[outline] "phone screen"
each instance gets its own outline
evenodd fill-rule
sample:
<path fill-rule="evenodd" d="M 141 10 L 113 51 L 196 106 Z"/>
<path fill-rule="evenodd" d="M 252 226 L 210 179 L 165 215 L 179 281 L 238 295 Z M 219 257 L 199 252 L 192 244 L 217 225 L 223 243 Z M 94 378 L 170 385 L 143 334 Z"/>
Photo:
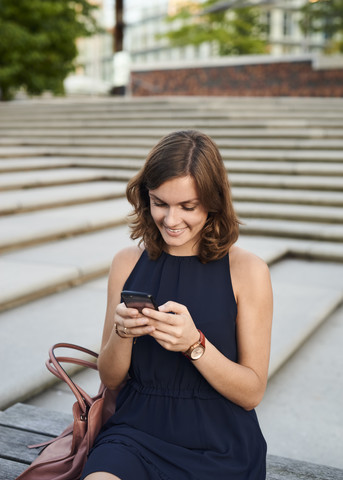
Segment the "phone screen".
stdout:
<path fill-rule="evenodd" d="M 147 293 L 141 292 L 123 290 L 121 294 L 123 301 L 128 308 L 135 308 L 141 313 L 143 308 L 149 308 L 157 310 L 158 308 L 154 300 L 152 295 Z"/>

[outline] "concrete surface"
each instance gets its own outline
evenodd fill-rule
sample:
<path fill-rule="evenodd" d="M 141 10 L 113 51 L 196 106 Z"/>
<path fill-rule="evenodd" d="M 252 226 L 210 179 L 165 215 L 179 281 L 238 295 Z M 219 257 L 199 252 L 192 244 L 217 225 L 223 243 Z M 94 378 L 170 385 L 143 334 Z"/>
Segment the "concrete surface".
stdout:
<path fill-rule="evenodd" d="M 118 227 L 49 243 L 2 255 L 0 259 L 0 269 L 2 273 L 0 277 L 0 311 L 27 301 L 62 290 L 86 281 L 93 277 L 106 274 L 116 251 L 119 247 L 128 244 L 128 230 L 126 226 Z M 101 249 L 97 248 L 101 244 Z"/>
<path fill-rule="evenodd" d="M 232 186 L 232 192 L 233 198 L 239 201 L 252 201 L 261 202 L 278 203 L 302 205 L 343 206 L 343 191 L 329 191 L 307 190 L 300 190 L 291 188 L 287 189 L 266 188 L 258 187 L 246 187 Z"/>
<path fill-rule="evenodd" d="M 0 218 L 0 229 L 3 231 L 0 239 L 0 249 L 8 248 L 16 244 L 26 244 L 49 239 L 53 239 L 79 233 L 83 233 L 102 228 L 113 226 L 117 224 L 123 223 L 131 208 L 126 198 L 103 201 L 90 204 L 71 206 L 67 209 L 63 208 L 26 213 Z"/>
<path fill-rule="evenodd" d="M 14 190 L 1 192 L 0 214 L 10 214 L 61 206 L 79 203 L 89 203 L 93 201 L 103 200 L 107 198 L 125 197 L 126 182 L 108 181 L 94 182 L 55 186 L 36 188 L 25 190 Z"/>
<path fill-rule="evenodd" d="M 11 190 L 19 188 L 27 188 L 40 187 L 46 185 L 53 185 L 73 183 L 89 181 L 110 180 L 114 180 L 118 178 L 118 172 L 107 169 L 77 168 L 60 168 L 53 170 L 35 170 L 26 172 L 2 173 L 0 177 L 0 190 Z M 123 170 L 120 174 L 125 175 L 129 178 L 133 175 L 131 170 Z"/>
<path fill-rule="evenodd" d="M 343 139 L 342 128 L 320 128 L 307 126 L 307 128 L 292 128 L 288 126 L 280 127 L 276 129 L 271 126 L 267 126 L 265 121 L 254 124 L 253 128 L 241 125 L 236 128 L 222 128 L 221 120 L 217 122 L 217 126 L 206 126 L 210 130 L 216 129 L 217 144 L 222 146 L 222 140 L 227 142 L 232 138 L 293 138 L 316 139 Z M 68 125 L 57 129 L 52 129 L 49 124 L 41 125 L 39 129 L 31 127 L 27 125 L 15 125 L 20 127 L 20 131 L 14 126 L 9 126 L 8 123 L 3 124 L 1 129 L 6 138 L 18 138 L 18 133 L 22 137 L 43 139 L 47 137 L 51 139 L 72 136 Z M 90 123 L 86 122 L 81 129 L 77 122 L 69 122 L 69 126 L 73 126 L 73 136 L 77 136 L 77 138 L 102 138 L 107 137 L 117 141 L 124 141 L 128 138 L 132 139 L 132 129 L 127 127 L 117 126 L 115 129 L 107 127 L 105 123 L 101 129 L 97 129 L 93 128 L 93 124 L 88 128 Z M 135 139 L 150 139 L 150 145 L 168 132 L 168 127 L 161 125 L 153 129 L 143 126 L 135 134 Z M 97 121 L 92 118 L 90 122 Z"/>
<path fill-rule="evenodd" d="M 265 397 L 257 410 L 260 421 L 261 427 L 268 442 L 268 450 L 270 454 L 275 454 L 291 458 L 329 465 L 339 468 L 343 468 L 343 457 L 342 452 L 343 430 L 342 396 L 343 388 L 342 359 L 343 331 L 343 307 L 341 307 L 326 320 L 307 341 L 269 381 Z"/>

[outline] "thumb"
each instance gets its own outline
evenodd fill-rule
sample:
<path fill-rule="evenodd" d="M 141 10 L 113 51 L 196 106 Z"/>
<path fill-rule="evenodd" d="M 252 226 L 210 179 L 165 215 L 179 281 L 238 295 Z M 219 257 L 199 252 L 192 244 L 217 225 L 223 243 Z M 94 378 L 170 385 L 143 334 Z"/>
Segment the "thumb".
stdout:
<path fill-rule="evenodd" d="M 180 314 L 184 312 L 186 308 L 185 306 L 173 301 L 169 301 L 164 304 L 160 306 L 159 307 L 159 311 L 163 312 Z"/>

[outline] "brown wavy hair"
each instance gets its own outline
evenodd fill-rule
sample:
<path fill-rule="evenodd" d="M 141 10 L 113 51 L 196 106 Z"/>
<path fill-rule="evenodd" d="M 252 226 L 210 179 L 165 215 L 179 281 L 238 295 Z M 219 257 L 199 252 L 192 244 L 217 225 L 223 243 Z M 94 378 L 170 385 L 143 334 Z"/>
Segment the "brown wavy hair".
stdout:
<path fill-rule="evenodd" d="M 199 259 L 204 263 L 222 258 L 228 253 L 230 246 L 236 242 L 239 232 L 239 222 L 233 207 L 229 182 L 226 170 L 218 148 L 211 138 L 201 132 L 193 130 L 187 130 L 169 133 L 161 139 L 148 155 L 145 164 L 138 174 L 129 181 L 126 192 L 127 198 L 134 208 L 134 212 L 130 216 L 131 239 L 141 239 L 151 259 L 157 259 L 161 254 L 165 245 L 162 237 L 150 213 L 150 205 L 149 190 L 154 190 L 168 180 L 189 175 L 194 178 L 200 202 L 208 213 L 207 219 L 200 236 L 198 252 Z"/>

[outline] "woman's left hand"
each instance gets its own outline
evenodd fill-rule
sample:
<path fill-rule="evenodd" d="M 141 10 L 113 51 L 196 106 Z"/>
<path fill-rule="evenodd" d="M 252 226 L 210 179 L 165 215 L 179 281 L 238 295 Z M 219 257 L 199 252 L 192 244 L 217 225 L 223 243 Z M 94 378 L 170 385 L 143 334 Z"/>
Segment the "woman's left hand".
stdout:
<path fill-rule="evenodd" d="M 170 301 L 159 307 L 159 311 L 146 308 L 143 310 L 142 314 L 150 319 L 149 324 L 156 329 L 150 334 L 160 345 L 167 350 L 184 352 L 188 350 L 190 346 L 197 342 L 199 338 L 199 333 L 189 312 L 186 306 L 173 301 Z"/>

